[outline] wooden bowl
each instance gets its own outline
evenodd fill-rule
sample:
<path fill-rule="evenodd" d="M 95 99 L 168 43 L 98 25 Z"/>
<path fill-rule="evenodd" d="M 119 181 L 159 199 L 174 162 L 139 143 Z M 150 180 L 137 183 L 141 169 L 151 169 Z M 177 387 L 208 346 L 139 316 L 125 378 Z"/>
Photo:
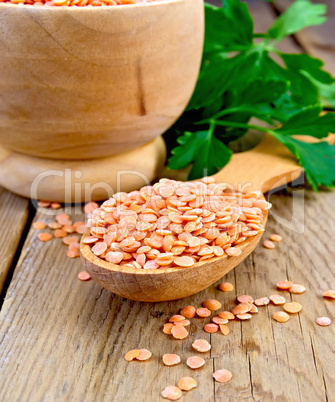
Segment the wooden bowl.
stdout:
<path fill-rule="evenodd" d="M 2 32 L 0 44 L 0 144 L 6 148 L 23 154 L 55 159 L 83 159 L 103 157 L 125 152 L 147 143 L 164 132 L 181 114 L 189 101 L 195 85 L 202 56 L 204 21 L 202 0 L 165 0 L 145 4 L 108 7 L 34 7 L 0 3 L 0 24 Z"/>

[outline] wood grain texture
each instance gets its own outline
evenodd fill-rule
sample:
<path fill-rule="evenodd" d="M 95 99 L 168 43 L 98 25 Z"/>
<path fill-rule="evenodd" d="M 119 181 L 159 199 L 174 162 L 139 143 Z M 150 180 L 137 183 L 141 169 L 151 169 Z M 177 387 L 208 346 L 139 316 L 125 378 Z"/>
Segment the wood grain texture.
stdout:
<path fill-rule="evenodd" d="M 318 316 L 335 317 L 335 302 L 322 300 L 322 291 L 335 286 L 333 248 L 330 239 L 335 229 L 333 220 L 328 219 L 333 214 L 334 192 L 313 193 L 301 188 L 294 191 L 270 196 L 269 201 L 274 205 L 265 236 L 275 232 L 284 236 L 284 241 L 271 251 L 258 246 L 253 254 L 223 279 L 235 284 L 235 292 L 222 294 L 213 286 L 187 299 L 161 303 L 142 303 L 126 300 L 107 291 L 94 282 L 79 282 L 76 277 L 82 268 L 80 261 L 67 259 L 61 240 L 54 239 L 49 243 L 39 243 L 36 231 L 30 231 L 0 315 L 0 400 L 7 400 L 118 401 L 150 402 L 160 400 L 159 394 L 166 385 L 175 384 L 181 376 L 192 375 L 198 382 L 199 388 L 183 395 L 184 401 L 244 400 L 325 401 L 335 394 L 334 324 L 326 328 L 317 327 L 315 320 Z M 232 309 L 236 295 L 250 293 L 254 298 L 276 293 L 275 282 L 287 278 L 308 287 L 304 295 L 291 295 L 285 292 L 285 298 L 299 301 L 304 309 L 283 325 L 271 320 L 272 313 L 281 308 L 272 306 L 259 308 L 260 312 L 249 322 L 233 322 L 229 324 L 231 332 L 226 338 L 220 334 L 208 335 L 201 329 L 208 319 L 192 319 L 189 338 L 178 342 L 163 334 L 161 329 L 167 318 L 189 303 L 198 308 L 205 299 L 216 298 L 222 302 L 222 309 Z M 197 338 L 209 339 L 212 344 L 211 354 L 205 354 L 206 366 L 195 373 L 185 366 L 186 357 L 199 354 L 191 350 L 191 344 Z M 127 363 L 123 358 L 124 352 L 137 347 L 150 348 L 154 357 L 149 361 Z M 226 384 L 214 384 L 212 378 L 213 369 L 227 368 L 234 374 L 233 380 Z M 163 353 L 179 353 L 182 357 L 182 364 L 169 368 L 162 365 L 161 361 Z M 52 219 L 38 214 L 36 220 L 48 220 Z"/>
<path fill-rule="evenodd" d="M 26 224 L 28 216 L 28 201 L 18 197 L 4 189 L 0 186 L 0 226 L 2 229 L 2 238 L 0 250 L 1 259 L 0 260 L 0 292 L 2 291 L 7 275 L 12 263 Z"/>
<path fill-rule="evenodd" d="M 9 151 L 0 146 L 0 185 L 2 184 L 12 191 L 22 196 L 30 198 L 71 203 L 77 203 L 94 200 L 103 200 L 108 198 L 115 192 L 124 191 L 128 192 L 148 184 L 158 176 L 166 160 L 166 146 L 161 136 L 138 148 L 125 153 L 104 158 L 89 160 L 54 160 L 34 157 Z"/>
<path fill-rule="evenodd" d="M 170 0 L 144 4 L 113 7 L 20 7 L 6 3 L 0 3 L 0 24 L 3 32 L 0 42 L 0 144 L 14 151 L 39 157 L 58 159 L 86 159 L 113 155 L 133 149 L 150 141 L 164 132 L 182 113 L 191 96 L 197 79 L 202 55 L 203 35 L 203 0 Z"/>

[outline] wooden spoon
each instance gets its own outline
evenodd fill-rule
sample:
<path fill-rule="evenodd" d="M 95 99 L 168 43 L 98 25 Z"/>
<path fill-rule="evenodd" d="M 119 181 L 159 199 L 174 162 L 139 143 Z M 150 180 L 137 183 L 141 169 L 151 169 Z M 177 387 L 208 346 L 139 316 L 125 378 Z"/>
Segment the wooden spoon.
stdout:
<path fill-rule="evenodd" d="M 106 262 L 93 254 L 89 245 L 85 244 L 81 240 L 81 253 L 84 266 L 91 276 L 105 288 L 123 297 L 138 301 L 147 301 L 154 302 L 179 299 L 201 291 L 215 282 L 241 262 L 255 249 L 263 234 L 258 235 L 248 239 L 240 245 L 236 245 L 242 252 L 238 257 L 231 257 L 226 255 L 197 263 L 189 268 L 162 268 L 155 270 L 147 270 L 123 267 Z M 231 161 L 227 166 L 214 176 L 217 183 L 224 182 L 232 184 L 237 188 L 242 184 L 249 183 L 245 190 L 256 189 L 261 190 L 263 193 L 294 180 L 300 176 L 302 170 L 294 158 L 286 148 L 269 136 L 265 136 L 261 143 L 253 149 L 242 153 L 234 154 Z M 87 230 L 82 239 L 89 236 L 89 230 Z M 264 217 L 263 224 L 266 224 L 267 212 Z"/>

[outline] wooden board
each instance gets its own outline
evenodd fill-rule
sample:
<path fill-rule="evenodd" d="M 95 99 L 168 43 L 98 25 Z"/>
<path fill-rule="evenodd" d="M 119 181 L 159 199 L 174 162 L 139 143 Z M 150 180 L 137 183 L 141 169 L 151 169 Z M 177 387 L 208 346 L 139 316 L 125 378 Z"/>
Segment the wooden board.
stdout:
<path fill-rule="evenodd" d="M 66 247 L 57 239 L 42 244 L 37 239 L 37 232 L 31 229 L 25 243 L 0 314 L 0 401 L 7 401 L 113 401 L 149 402 L 162 400 L 159 395 L 166 385 L 175 384 L 181 376 L 190 375 L 198 380 L 198 389 L 183 394 L 182 401 L 238 401 L 242 400 L 285 401 L 331 401 L 335 393 L 334 355 L 335 315 L 335 303 L 323 300 L 321 291 L 335 287 L 334 264 L 334 248 L 331 240 L 335 229 L 333 217 L 334 191 L 315 194 L 301 187 L 294 191 L 281 192 L 270 197 L 273 206 L 265 236 L 278 232 L 286 238 L 273 250 L 266 250 L 260 245 L 252 255 L 223 279 L 235 284 L 235 290 L 228 294 L 221 293 L 213 286 L 187 299 L 164 303 L 141 303 L 128 301 L 108 292 L 95 283 L 78 281 L 77 274 L 82 269 L 79 259 L 71 260 L 66 257 Z M 224 309 L 233 308 L 236 295 L 248 293 L 255 297 L 277 293 L 273 284 L 286 277 L 307 287 L 306 294 L 289 296 L 286 292 L 287 299 L 299 301 L 303 306 L 302 312 L 283 325 L 273 321 L 271 315 L 278 307 L 271 306 L 260 308 L 260 312 L 249 322 L 234 322 L 229 324 L 231 332 L 226 338 L 220 334 L 208 335 L 201 329 L 207 320 L 192 319 L 189 339 L 177 342 L 161 332 L 161 328 L 169 316 L 188 304 L 199 306 L 203 300 L 215 297 L 221 301 Z M 185 366 L 186 358 L 197 353 L 192 351 L 191 344 L 197 338 L 209 339 L 212 344 L 211 354 L 205 355 L 206 363 L 204 368 L 194 372 Z M 147 347 L 153 352 L 152 361 L 127 363 L 123 358 L 124 353 L 135 347 Z M 270 25 L 272 16 L 267 4 L 261 0 L 250 2 L 254 16 L 258 12 L 256 23 Z M 212 379 L 213 370 L 225 367 L 233 372 L 233 380 L 226 384 L 215 384 Z M 161 365 L 162 354 L 175 352 L 182 356 L 182 364 L 169 368 Z M 314 319 L 319 316 L 333 317 L 333 324 L 325 329 L 317 326 Z M 9 207 L 0 214 L 4 226 L 12 227 L 7 222 Z M 38 213 L 35 220 L 52 220 Z M 82 216 L 77 211 L 75 218 L 79 220 Z"/>
<path fill-rule="evenodd" d="M 243 263 L 224 278 L 235 285 L 234 292 L 225 294 L 216 290 L 215 286 L 186 299 L 165 303 L 141 303 L 129 301 L 113 295 L 93 282 L 80 282 L 76 277 L 81 268 L 80 261 L 67 259 L 61 240 L 55 239 L 48 243 L 39 243 L 36 231 L 31 230 L 25 244 L 0 316 L 1 366 L 0 400 L 69 400 L 158 401 L 160 391 L 167 385 L 176 383 L 180 377 L 190 375 L 197 379 L 200 387 L 182 397 L 184 401 L 234 400 L 326 400 L 326 395 L 335 395 L 334 324 L 327 328 L 318 327 L 314 320 L 319 316 L 335 317 L 335 303 L 322 300 L 322 290 L 335 287 L 333 267 L 334 251 L 330 239 L 335 230 L 334 222 L 328 219 L 332 216 L 335 197 L 333 192 L 316 194 L 306 191 L 305 206 L 302 187 L 293 197 L 290 193 L 270 196 L 274 206 L 271 213 L 287 221 L 281 224 L 271 214 L 265 236 L 275 232 L 285 237 L 275 250 L 266 250 L 261 246 Z M 308 287 L 304 295 L 285 295 L 287 299 L 302 302 L 303 311 L 284 324 L 276 323 L 271 317 L 272 313 L 281 308 L 272 306 L 260 308 L 260 312 L 249 322 L 233 322 L 229 324 L 231 332 L 226 338 L 220 334 L 208 335 L 201 328 L 208 319 L 192 319 L 189 339 L 177 341 L 163 334 L 161 329 L 168 317 L 187 304 L 198 306 L 206 299 L 216 298 L 222 302 L 224 309 L 232 309 L 236 295 L 250 293 L 254 298 L 276 293 L 275 282 L 287 278 Z M 186 358 L 197 353 L 192 351 L 191 344 L 197 337 L 211 340 L 212 352 L 206 355 L 206 366 L 195 373 L 185 366 Z M 124 352 L 136 347 L 149 348 L 153 353 L 152 361 L 127 363 L 123 358 Z M 214 369 L 226 368 L 232 371 L 235 378 L 228 384 L 214 384 L 211 377 Z M 169 368 L 161 364 L 162 354 L 174 352 L 182 356 L 182 364 Z M 51 220 L 38 213 L 36 219 Z M 291 222 L 292 204 L 296 208 Z"/>
<path fill-rule="evenodd" d="M 28 200 L 19 197 L 0 187 L 0 225 L 2 229 L 2 239 L 0 249 L 1 258 L 0 261 L 0 294 L 2 290 L 6 280 L 7 275 L 11 267 L 27 221 L 28 215 Z"/>

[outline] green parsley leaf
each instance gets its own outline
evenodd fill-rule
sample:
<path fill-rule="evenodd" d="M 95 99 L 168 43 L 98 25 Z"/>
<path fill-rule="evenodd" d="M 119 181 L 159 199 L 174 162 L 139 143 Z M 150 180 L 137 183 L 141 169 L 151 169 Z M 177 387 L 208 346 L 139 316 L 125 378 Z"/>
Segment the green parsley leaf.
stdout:
<path fill-rule="evenodd" d="M 169 160 L 168 167 L 172 169 L 181 169 L 193 163 L 188 179 L 192 180 L 207 175 L 211 175 L 217 172 L 221 168 L 227 164 L 233 152 L 214 136 L 212 128 L 207 131 L 189 132 L 185 132 L 183 136 L 178 139 L 180 146 L 174 148 L 172 152 L 173 156 Z"/>
<path fill-rule="evenodd" d="M 277 40 L 277 41 L 281 40 L 285 37 L 303 29 L 307 27 L 324 23 L 326 20 L 325 14 L 328 6 L 321 4 L 313 4 L 308 0 L 297 0 L 282 14 L 278 17 L 272 26 L 268 31 L 269 36 Z"/>
<path fill-rule="evenodd" d="M 215 51 L 234 51 L 241 49 L 249 48 L 252 44 L 253 40 L 253 21 L 249 13 L 247 5 L 237 0 L 223 0 L 224 7 L 220 8 L 205 4 L 205 24 L 206 28 L 205 32 L 204 53 Z"/>
<path fill-rule="evenodd" d="M 327 137 L 330 132 L 335 132 L 335 116 L 333 113 L 329 113 L 322 116 L 320 116 L 321 108 L 319 107 L 309 107 L 295 114 L 289 119 L 279 128 L 274 131 L 283 135 L 307 135 L 312 136 L 319 139 Z"/>
<path fill-rule="evenodd" d="M 276 133 L 274 133 L 275 138 L 287 147 L 295 156 L 304 169 L 306 177 L 314 190 L 317 191 L 319 185 L 331 187 L 335 186 L 335 145 L 331 145 L 324 141 L 317 143 L 308 143 L 299 141 L 289 136 Z"/>

